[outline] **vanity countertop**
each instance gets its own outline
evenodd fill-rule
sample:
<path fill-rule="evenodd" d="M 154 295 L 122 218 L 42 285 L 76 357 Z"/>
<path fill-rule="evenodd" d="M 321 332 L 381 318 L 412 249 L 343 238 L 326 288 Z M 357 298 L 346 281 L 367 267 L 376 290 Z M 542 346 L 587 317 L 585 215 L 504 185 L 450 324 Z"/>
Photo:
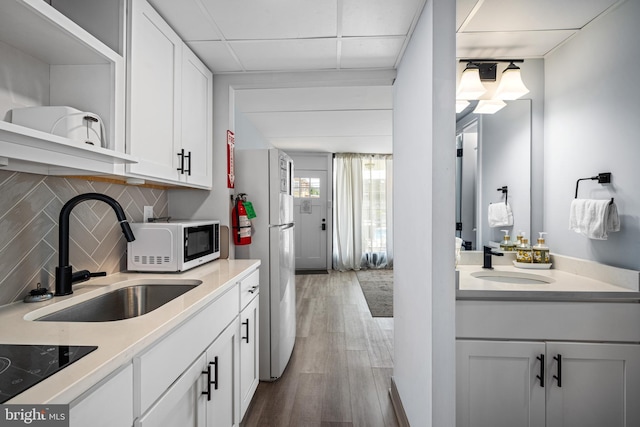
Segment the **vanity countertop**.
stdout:
<path fill-rule="evenodd" d="M 640 272 L 608 266 L 588 261 L 554 255 L 553 262 L 560 268 L 544 269 L 524 269 L 513 266 L 511 256 L 494 263 L 493 270 L 483 269 L 481 264 L 461 264 L 457 266 L 457 280 L 456 299 L 461 300 L 513 300 L 536 301 L 605 301 L 636 302 L 640 301 Z M 528 278 L 538 278 L 545 281 L 527 283 L 517 283 L 518 279 L 511 281 L 507 275 Z M 477 276 L 493 276 L 491 277 L 475 277 Z"/>
<path fill-rule="evenodd" d="M 46 403 L 69 403 L 112 372 L 129 363 L 137 355 L 184 321 L 212 302 L 246 275 L 260 265 L 260 260 L 217 260 L 182 273 L 161 274 L 155 273 L 119 273 L 74 285 L 74 295 L 57 297 L 45 302 L 27 304 L 18 302 L 0 307 L 0 343 L 10 344 L 63 345 L 80 345 L 99 346 L 96 350 L 55 374 L 11 399 L 7 403 L 41 404 Z M 125 286 L 124 281 L 139 280 L 195 280 L 203 282 L 195 288 L 151 312 L 135 318 L 109 322 L 46 322 L 26 320 L 39 317 L 38 312 L 47 311 L 52 304 L 59 306 L 69 305 L 68 300 L 89 298 L 88 293 L 97 294 L 105 293 L 115 288 Z"/>

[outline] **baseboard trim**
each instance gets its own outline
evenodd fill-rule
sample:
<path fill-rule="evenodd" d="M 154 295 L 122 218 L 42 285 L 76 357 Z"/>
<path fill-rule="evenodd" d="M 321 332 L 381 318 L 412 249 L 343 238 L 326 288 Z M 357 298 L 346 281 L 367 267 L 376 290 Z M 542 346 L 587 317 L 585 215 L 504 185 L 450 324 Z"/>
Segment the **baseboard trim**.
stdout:
<path fill-rule="evenodd" d="M 393 376 L 391 378 L 391 386 L 389 392 L 393 408 L 400 427 L 410 427 L 410 425 L 402 404 Z"/>

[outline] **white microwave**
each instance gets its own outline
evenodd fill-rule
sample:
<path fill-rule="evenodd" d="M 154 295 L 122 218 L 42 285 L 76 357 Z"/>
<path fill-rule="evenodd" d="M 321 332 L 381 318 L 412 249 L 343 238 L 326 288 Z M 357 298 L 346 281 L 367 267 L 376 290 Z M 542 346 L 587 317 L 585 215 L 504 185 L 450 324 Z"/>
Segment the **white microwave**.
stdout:
<path fill-rule="evenodd" d="M 216 259 L 220 257 L 220 228 L 219 221 L 213 220 L 172 220 L 168 222 L 134 223 L 130 225 L 136 240 L 128 243 L 127 258 L 127 268 L 131 271 L 156 272 L 177 272 L 184 271 Z"/>

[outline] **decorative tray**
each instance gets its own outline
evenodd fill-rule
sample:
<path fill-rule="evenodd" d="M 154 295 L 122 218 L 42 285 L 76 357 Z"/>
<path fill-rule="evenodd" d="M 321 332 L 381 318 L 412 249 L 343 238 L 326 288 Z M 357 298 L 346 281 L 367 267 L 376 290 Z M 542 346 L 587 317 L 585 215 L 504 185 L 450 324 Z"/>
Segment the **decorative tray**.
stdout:
<path fill-rule="evenodd" d="M 552 265 L 552 263 L 526 263 L 518 262 L 514 260 L 513 263 L 515 267 L 527 269 L 550 269 Z"/>

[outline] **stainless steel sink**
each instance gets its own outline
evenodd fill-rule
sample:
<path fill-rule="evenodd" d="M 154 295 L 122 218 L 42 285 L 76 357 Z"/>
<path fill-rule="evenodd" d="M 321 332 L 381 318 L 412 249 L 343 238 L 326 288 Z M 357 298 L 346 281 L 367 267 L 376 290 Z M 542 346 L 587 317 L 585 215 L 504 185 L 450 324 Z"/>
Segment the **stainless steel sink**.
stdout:
<path fill-rule="evenodd" d="M 194 288 L 198 284 L 140 284 L 125 287 L 118 289 L 35 319 L 41 321 L 86 322 L 104 322 L 122 320 L 141 316 L 158 308 Z"/>

